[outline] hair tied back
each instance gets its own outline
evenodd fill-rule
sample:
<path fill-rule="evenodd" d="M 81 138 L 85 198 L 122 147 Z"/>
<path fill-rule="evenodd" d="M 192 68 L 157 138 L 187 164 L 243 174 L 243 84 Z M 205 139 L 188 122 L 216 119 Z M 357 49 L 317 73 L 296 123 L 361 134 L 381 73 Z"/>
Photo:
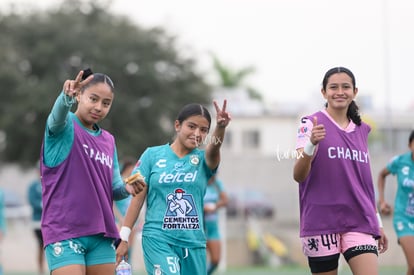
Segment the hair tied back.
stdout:
<path fill-rule="evenodd" d="M 89 76 L 93 74 L 92 70 L 89 68 L 83 70 L 82 80 L 84 80 L 89 77 Z"/>

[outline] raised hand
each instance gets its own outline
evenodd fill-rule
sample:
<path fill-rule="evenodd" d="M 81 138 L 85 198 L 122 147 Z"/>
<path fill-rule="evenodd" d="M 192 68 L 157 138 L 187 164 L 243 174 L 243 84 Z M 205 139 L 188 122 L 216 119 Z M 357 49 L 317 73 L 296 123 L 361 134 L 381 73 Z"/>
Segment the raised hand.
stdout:
<path fill-rule="evenodd" d="M 311 144 L 317 145 L 320 141 L 324 139 L 326 135 L 326 131 L 323 124 L 318 124 L 316 115 L 314 118 L 313 116 L 313 127 L 311 132 L 310 141 L 313 143 Z"/>
<path fill-rule="evenodd" d="M 227 127 L 231 120 L 231 116 L 230 115 L 226 110 L 227 100 L 224 100 L 222 108 L 220 108 L 217 102 L 218 101 L 213 101 L 214 106 L 216 110 L 216 114 L 217 124 L 218 127 L 223 128 Z"/>
<path fill-rule="evenodd" d="M 63 92 L 67 95 L 71 97 L 74 97 L 79 93 L 83 86 L 87 85 L 93 78 L 93 74 L 89 76 L 84 80 L 82 80 L 82 77 L 84 72 L 82 69 L 78 74 L 75 80 L 66 80 L 64 83 L 63 88 Z"/>

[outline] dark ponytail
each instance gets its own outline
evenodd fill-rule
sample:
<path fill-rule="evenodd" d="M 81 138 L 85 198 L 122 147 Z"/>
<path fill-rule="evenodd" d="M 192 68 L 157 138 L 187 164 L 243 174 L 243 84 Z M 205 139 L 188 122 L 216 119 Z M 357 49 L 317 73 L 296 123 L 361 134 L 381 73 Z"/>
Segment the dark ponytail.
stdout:
<path fill-rule="evenodd" d="M 83 70 L 82 80 L 84 80 L 90 76 L 91 75 L 93 75 L 93 78 L 89 83 L 82 87 L 82 91 L 86 90 L 89 87 L 97 84 L 98 83 L 106 83 L 110 88 L 113 93 L 114 91 L 114 85 L 111 79 L 107 75 L 100 73 L 93 73 L 91 69 L 89 68 Z"/>
<path fill-rule="evenodd" d="M 354 100 L 353 100 L 348 107 L 347 113 L 347 117 L 353 121 L 356 125 L 360 126 L 361 124 L 361 118 L 359 112 L 359 108 Z"/>

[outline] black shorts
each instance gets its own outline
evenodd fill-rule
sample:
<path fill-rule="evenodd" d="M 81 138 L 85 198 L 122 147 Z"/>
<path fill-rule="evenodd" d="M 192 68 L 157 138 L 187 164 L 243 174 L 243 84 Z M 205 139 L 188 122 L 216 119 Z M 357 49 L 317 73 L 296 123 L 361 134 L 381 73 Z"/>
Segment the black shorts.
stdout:
<path fill-rule="evenodd" d="M 34 232 L 39 245 L 39 246 L 43 247 L 43 239 L 41 229 L 34 229 Z"/>

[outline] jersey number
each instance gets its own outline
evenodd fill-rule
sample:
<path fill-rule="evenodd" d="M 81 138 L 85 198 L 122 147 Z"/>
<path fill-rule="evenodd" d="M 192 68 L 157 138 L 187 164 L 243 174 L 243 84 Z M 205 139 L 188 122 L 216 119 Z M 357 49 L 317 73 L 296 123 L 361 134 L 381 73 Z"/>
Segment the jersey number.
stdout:
<path fill-rule="evenodd" d="M 176 257 L 167 257 L 167 262 L 169 266 L 169 269 L 171 273 L 178 273 L 180 269 L 179 264 L 179 259 Z"/>

